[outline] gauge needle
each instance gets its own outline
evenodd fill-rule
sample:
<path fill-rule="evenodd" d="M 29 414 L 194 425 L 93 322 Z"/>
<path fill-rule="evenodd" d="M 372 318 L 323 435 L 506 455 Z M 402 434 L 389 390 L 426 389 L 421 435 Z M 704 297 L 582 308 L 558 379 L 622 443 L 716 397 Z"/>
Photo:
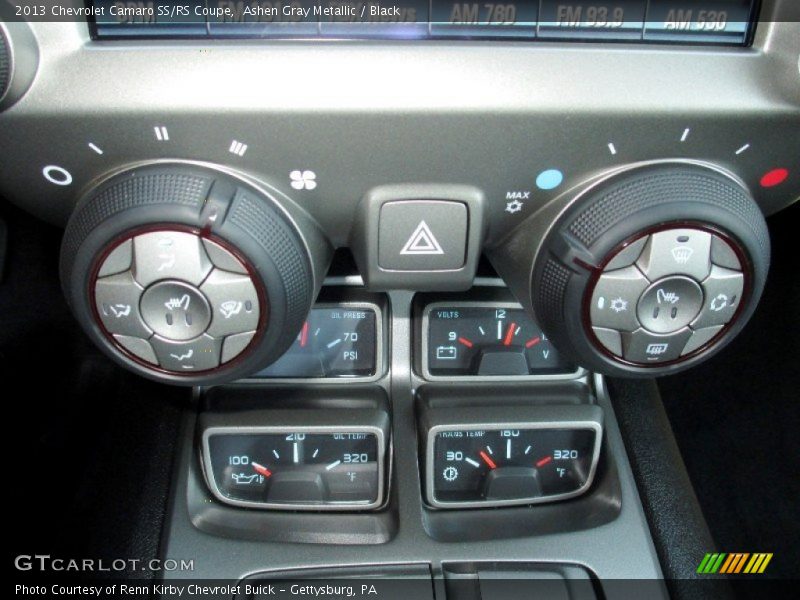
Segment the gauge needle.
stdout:
<path fill-rule="evenodd" d="M 509 326 L 505 337 L 503 341 L 503 346 L 510 346 L 514 337 L 516 328 L 516 323 L 512 322 Z"/>
<path fill-rule="evenodd" d="M 497 466 L 495 462 L 483 451 L 480 451 L 479 454 L 484 461 L 491 469 L 495 469 Z"/>
<path fill-rule="evenodd" d="M 536 462 L 536 466 L 537 468 L 545 466 L 553 460 L 552 456 L 547 456 L 543 458 Z"/>
<path fill-rule="evenodd" d="M 270 477 L 272 473 L 269 469 L 259 463 L 253 462 L 252 465 L 255 471 L 261 475 L 266 477 Z"/>
<path fill-rule="evenodd" d="M 525 345 L 526 348 L 530 348 L 534 346 L 540 342 L 541 338 L 537 336 L 527 341 Z"/>
<path fill-rule="evenodd" d="M 469 348 L 472 348 L 474 344 L 468 339 L 463 337 L 459 337 L 458 340 L 459 342 Z"/>
<path fill-rule="evenodd" d="M 307 345 L 308 339 L 309 325 L 306 320 L 303 325 L 300 336 L 300 347 L 302 348 Z"/>

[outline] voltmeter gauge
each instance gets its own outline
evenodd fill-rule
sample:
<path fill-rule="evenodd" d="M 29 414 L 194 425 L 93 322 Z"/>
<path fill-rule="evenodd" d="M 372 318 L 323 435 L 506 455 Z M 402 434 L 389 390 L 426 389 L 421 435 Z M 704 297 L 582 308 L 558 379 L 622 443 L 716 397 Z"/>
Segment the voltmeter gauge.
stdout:
<path fill-rule="evenodd" d="M 336 426 L 315 426 L 211 427 L 203 432 L 203 455 L 206 478 L 211 490 L 218 499 L 228 504 L 261 508 L 300 510 L 354 510 L 378 507 L 383 499 L 385 443 L 386 427 L 382 425 Z"/>
<path fill-rule="evenodd" d="M 431 380 L 467 377 L 482 378 L 534 377 L 553 374 L 571 375 L 576 373 L 576 367 L 562 357 L 535 321 L 517 304 L 477 302 L 437 303 L 427 306 L 423 314 L 423 374 Z"/>
<path fill-rule="evenodd" d="M 602 434 L 601 414 L 596 406 L 542 407 L 542 415 L 517 415 L 523 418 L 498 422 L 462 421 L 444 422 L 431 426 L 427 435 L 426 491 L 429 503 L 438 508 L 482 507 L 539 503 L 565 499 L 579 495 L 589 488 L 593 479 L 599 454 Z"/>

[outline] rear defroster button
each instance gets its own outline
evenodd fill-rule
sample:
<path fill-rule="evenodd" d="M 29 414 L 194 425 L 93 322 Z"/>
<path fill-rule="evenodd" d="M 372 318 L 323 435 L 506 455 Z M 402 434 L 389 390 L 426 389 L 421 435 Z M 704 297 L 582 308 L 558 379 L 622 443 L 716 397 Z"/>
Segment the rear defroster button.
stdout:
<path fill-rule="evenodd" d="M 624 359 L 639 363 L 658 363 L 671 361 L 679 358 L 687 342 L 692 335 L 692 331 L 687 327 L 668 335 L 657 335 L 641 329 L 629 334 L 623 333 Z"/>

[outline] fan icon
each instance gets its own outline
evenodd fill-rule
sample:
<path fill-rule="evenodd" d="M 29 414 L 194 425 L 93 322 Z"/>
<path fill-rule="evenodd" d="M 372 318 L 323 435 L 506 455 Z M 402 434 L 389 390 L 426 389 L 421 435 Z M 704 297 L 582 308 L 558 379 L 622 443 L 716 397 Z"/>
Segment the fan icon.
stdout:
<path fill-rule="evenodd" d="M 309 170 L 294 170 L 290 172 L 290 183 L 291 187 L 297 190 L 312 190 L 317 187 L 316 176 L 316 172 Z"/>
<path fill-rule="evenodd" d="M 624 299 L 620 297 L 611 300 L 610 309 L 617 313 L 623 312 L 627 310 L 628 302 Z"/>
<path fill-rule="evenodd" d="M 506 204 L 505 212 L 512 214 L 519 212 L 523 208 L 523 203 L 518 200 L 512 200 Z"/>

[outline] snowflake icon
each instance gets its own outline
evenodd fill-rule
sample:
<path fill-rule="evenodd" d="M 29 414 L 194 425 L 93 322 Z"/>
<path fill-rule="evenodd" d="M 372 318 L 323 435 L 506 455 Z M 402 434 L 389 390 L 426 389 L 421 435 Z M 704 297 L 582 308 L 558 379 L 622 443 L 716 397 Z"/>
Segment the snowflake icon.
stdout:
<path fill-rule="evenodd" d="M 290 172 L 290 183 L 291 187 L 297 190 L 312 190 L 317 187 L 316 174 L 314 171 L 308 170 L 294 170 Z"/>
<path fill-rule="evenodd" d="M 624 299 L 620 297 L 612 299 L 610 306 L 611 310 L 615 311 L 617 313 L 623 312 L 627 310 L 628 302 Z"/>
<path fill-rule="evenodd" d="M 512 200 L 506 204 L 505 212 L 512 214 L 519 212 L 523 208 L 523 203 L 518 200 Z"/>

